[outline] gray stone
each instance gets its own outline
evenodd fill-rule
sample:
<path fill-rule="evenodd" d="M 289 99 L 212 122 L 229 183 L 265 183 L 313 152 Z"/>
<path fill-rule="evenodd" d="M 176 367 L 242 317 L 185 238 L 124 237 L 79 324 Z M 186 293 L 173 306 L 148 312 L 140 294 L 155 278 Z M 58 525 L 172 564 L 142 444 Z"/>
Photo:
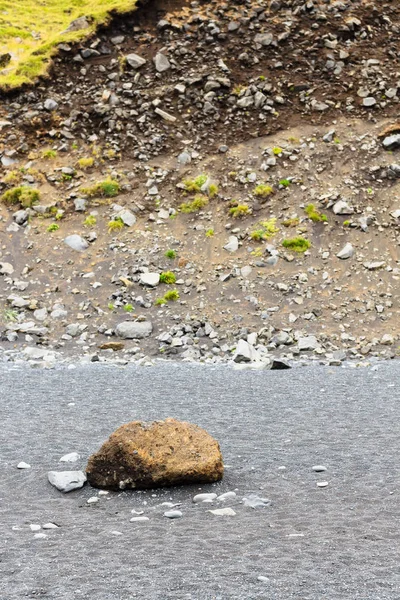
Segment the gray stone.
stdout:
<path fill-rule="evenodd" d="M 122 210 L 118 212 L 118 217 L 122 220 L 125 225 L 129 227 L 133 226 L 136 222 L 136 217 L 131 210 L 127 209 L 122 209 Z"/>
<path fill-rule="evenodd" d="M 61 472 L 51 471 L 48 474 L 48 479 L 51 485 L 52 485 L 62 492 L 66 493 L 82 487 L 86 482 L 86 475 L 81 471 L 65 471 Z"/>
<path fill-rule="evenodd" d="M 0 262 L 0 274 L 3 275 L 9 275 L 13 274 L 14 270 L 14 268 L 10 263 L 6 262 Z"/>
<path fill-rule="evenodd" d="M 169 510 L 171 511 L 167 511 L 164 513 L 164 517 L 166 517 L 170 519 L 175 519 L 180 518 L 183 516 L 181 511 L 177 510 Z"/>
<path fill-rule="evenodd" d="M 49 98 L 51 99 L 46 99 L 44 103 L 44 107 L 47 111 L 51 111 L 55 110 L 58 106 L 58 104 L 56 100 Z"/>
<path fill-rule="evenodd" d="M 193 503 L 209 502 L 214 500 L 218 497 L 216 493 L 201 493 L 196 495 L 193 498 Z"/>
<path fill-rule="evenodd" d="M 64 239 L 65 244 L 75 251 L 81 252 L 85 251 L 88 247 L 89 245 L 87 241 L 79 235 L 77 234 L 73 234 L 68 236 Z"/>
<path fill-rule="evenodd" d="M 18 463 L 17 468 L 17 469 L 24 470 L 29 469 L 32 467 L 29 464 L 23 461 L 22 461 Z"/>
<path fill-rule="evenodd" d="M 149 272 L 147 273 L 142 273 L 140 276 L 140 283 L 143 285 L 150 287 L 155 287 L 159 284 L 160 280 L 160 273 Z"/>
<path fill-rule="evenodd" d="M 125 321 L 118 324 L 116 328 L 115 332 L 117 336 L 123 339 L 142 339 L 150 336 L 152 332 L 153 328 L 151 321 Z"/>
<path fill-rule="evenodd" d="M 171 65 L 167 57 L 161 53 L 157 53 L 153 60 L 155 65 L 156 70 L 160 73 L 164 72 L 170 69 Z"/>
<path fill-rule="evenodd" d="M 234 516 L 237 514 L 236 513 L 232 508 L 226 507 L 228 508 L 224 508 L 211 510 L 207 511 L 214 515 L 219 516 Z"/>
<path fill-rule="evenodd" d="M 137 69 L 144 65 L 146 62 L 146 60 L 138 55 L 134 53 L 127 55 L 125 58 L 130 67 Z"/>
<path fill-rule="evenodd" d="M 87 200 L 84 198 L 76 198 L 75 200 L 74 198 L 74 203 L 75 211 L 78 212 L 83 212 L 86 210 L 87 206 Z"/>
<path fill-rule="evenodd" d="M 349 215 L 354 213 L 354 209 L 345 201 L 343 200 L 339 200 L 339 201 L 335 203 L 332 210 L 333 210 L 334 214 L 341 215 Z"/>
<path fill-rule="evenodd" d="M 59 461 L 60 462 L 66 462 L 71 463 L 76 462 L 80 459 L 80 455 L 76 452 L 72 452 L 61 457 Z"/>
<path fill-rule="evenodd" d="M 260 33 L 255 36 L 254 40 L 256 44 L 260 44 L 262 46 L 268 46 L 272 44 L 273 40 L 273 34 L 271 33 Z"/>
<path fill-rule="evenodd" d="M 383 147 L 388 150 L 392 150 L 397 148 L 400 147 L 400 134 L 397 133 L 389 136 L 385 137 L 382 143 L 383 143 Z"/>
<path fill-rule="evenodd" d="M 63 32 L 61 33 L 67 33 L 82 30 L 88 28 L 90 24 L 86 17 L 83 16 L 76 19 L 72 21 L 67 29 Z"/>
<path fill-rule="evenodd" d="M 305 336 L 307 337 L 303 337 L 299 338 L 298 343 L 298 347 L 300 351 L 311 351 L 316 349 L 320 347 L 320 345 L 316 337 L 314 336 Z"/>
<path fill-rule="evenodd" d="M 373 97 L 367 97 L 363 99 L 363 106 L 366 107 L 371 107 L 375 106 L 377 102 L 375 98 Z"/>
<path fill-rule="evenodd" d="M 227 492 L 218 496 L 217 499 L 219 501 L 223 501 L 230 500 L 236 498 L 236 493 L 232 491 L 228 491 L 230 492 Z"/>
<path fill-rule="evenodd" d="M 229 240 L 227 244 L 224 247 L 224 249 L 232 253 L 237 251 L 239 246 L 239 241 L 237 237 L 235 236 L 229 236 Z"/>
<path fill-rule="evenodd" d="M 237 344 L 234 356 L 233 357 L 233 361 L 236 363 L 250 362 L 254 362 L 260 360 L 260 356 L 253 346 L 248 343 L 247 341 L 240 339 Z"/>
<path fill-rule="evenodd" d="M 345 246 L 335 255 L 340 259 L 345 260 L 351 258 L 354 254 L 354 248 L 351 243 L 346 243 Z"/>
<path fill-rule="evenodd" d="M 312 470 L 315 472 L 324 472 L 328 469 L 325 466 L 321 465 L 316 465 L 312 467 Z"/>
<path fill-rule="evenodd" d="M 155 113 L 165 120 L 165 121 L 172 122 L 172 123 L 176 121 L 176 117 L 173 116 L 161 109 L 157 107 L 156 109 L 155 107 Z"/>

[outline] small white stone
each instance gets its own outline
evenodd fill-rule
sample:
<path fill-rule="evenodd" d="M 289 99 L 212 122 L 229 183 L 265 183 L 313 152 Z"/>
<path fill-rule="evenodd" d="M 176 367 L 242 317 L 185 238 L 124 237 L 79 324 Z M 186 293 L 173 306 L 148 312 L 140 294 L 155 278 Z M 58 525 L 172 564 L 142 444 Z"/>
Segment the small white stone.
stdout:
<path fill-rule="evenodd" d="M 44 533 L 37 533 L 34 535 L 34 539 L 43 539 L 47 538 L 47 535 Z"/>
<path fill-rule="evenodd" d="M 110 535 L 118 536 L 123 535 L 122 532 L 116 531 L 118 530 L 114 530 L 110 532 L 112 534 Z"/>
<path fill-rule="evenodd" d="M 263 576 L 259 576 L 257 577 L 258 581 L 265 583 L 269 583 L 270 579 L 267 577 Z"/>
<path fill-rule="evenodd" d="M 193 501 L 194 503 L 198 503 L 207 501 L 208 502 L 212 501 L 217 498 L 217 494 L 215 493 L 202 493 L 198 494 L 193 497 Z"/>
<path fill-rule="evenodd" d="M 94 496 L 90 497 L 87 501 L 87 504 L 94 504 L 98 502 L 99 500 L 100 499 L 96 496 Z"/>
<path fill-rule="evenodd" d="M 236 514 L 236 512 L 231 508 L 223 508 L 221 509 L 220 509 L 211 510 L 207 511 L 217 516 L 235 516 Z"/>
<path fill-rule="evenodd" d="M 18 463 L 17 468 L 20 469 L 29 469 L 32 467 L 29 464 L 22 461 Z"/>
<path fill-rule="evenodd" d="M 59 461 L 60 462 L 67 462 L 72 463 L 77 461 L 80 459 L 80 455 L 76 452 L 72 452 L 61 457 Z"/>
<path fill-rule="evenodd" d="M 236 498 L 236 493 L 232 491 L 229 491 L 217 497 L 218 502 L 219 501 L 223 501 L 231 499 Z"/>
<path fill-rule="evenodd" d="M 181 511 L 177 510 L 169 510 L 171 511 L 167 511 L 164 513 L 164 517 L 166 517 L 170 519 L 174 519 L 181 518 L 183 515 Z"/>
<path fill-rule="evenodd" d="M 101 490 L 98 492 L 98 496 L 104 496 L 109 495 L 109 491 L 105 490 Z"/>
<path fill-rule="evenodd" d="M 56 529 L 60 527 L 54 523 L 50 522 L 45 524 L 41 527 L 46 530 L 52 529 Z"/>
<path fill-rule="evenodd" d="M 317 482 L 317 487 L 324 488 L 322 487 L 326 487 L 330 484 L 326 481 L 320 481 L 322 482 Z"/>
<path fill-rule="evenodd" d="M 39 531 L 41 528 L 42 527 L 38 524 L 30 524 L 30 526 L 29 526 L 32 532 L 33 531 Z"/>
<path fill-rule="evenodd" d="M 130 522 L 142 522 L 149 521 L 149 518 L 145 516 L 141 516 L 137 517 L 134 517 L 130 519 Z"/>
<path fill-rule="evenodd" d="M 321 465 L 316 465 L 312 467 L 312 470 L 315 472 L 323 472 L 327 470 L 327 468 L 325 466 Z"/>

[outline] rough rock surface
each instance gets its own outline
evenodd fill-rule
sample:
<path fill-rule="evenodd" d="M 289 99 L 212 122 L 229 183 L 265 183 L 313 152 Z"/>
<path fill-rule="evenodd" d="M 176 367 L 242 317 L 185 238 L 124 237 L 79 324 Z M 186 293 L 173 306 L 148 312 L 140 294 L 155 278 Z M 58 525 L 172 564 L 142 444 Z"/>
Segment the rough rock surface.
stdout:
<path fill-rule="evenodd" d="M 164 421 L 146 422 L 134 421 L 118 428 L 95 454 L 90 457 L 87 467 L 88 482 L 95 487 L 117 489 L 142 489 L 187 484 L 214 482 L 222 479 L 223 473 L 222 456 L 218 442 L 199 426 L 169 418 Z"/>

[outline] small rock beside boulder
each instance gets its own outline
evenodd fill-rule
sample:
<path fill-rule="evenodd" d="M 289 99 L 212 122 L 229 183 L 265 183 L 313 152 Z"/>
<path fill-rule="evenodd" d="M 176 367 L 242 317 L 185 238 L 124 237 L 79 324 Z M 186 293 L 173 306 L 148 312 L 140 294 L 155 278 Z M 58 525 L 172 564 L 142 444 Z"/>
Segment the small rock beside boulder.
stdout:
<path fill-rule="evenodd" d="M 123 339 L 142 339 L 150 336 L 152 332 L 153 328 L 151 321 L 125 321 L 118 324 L 116 328 L 115 332 L 117 336 Z"/>
<path fill-rule="evenodd" d="M 118 428 L 95 454 L 90 457 L 86 472 L 89 483 L 96 488 L 123 489 L 143 489 L 188 484 L 209 483 L 219 481 L 223 476 L 223 464 L 219 443 L 203 429 L 195 425 L 169 418 L 164 421 L 149 422 L 133 421 Z"/>

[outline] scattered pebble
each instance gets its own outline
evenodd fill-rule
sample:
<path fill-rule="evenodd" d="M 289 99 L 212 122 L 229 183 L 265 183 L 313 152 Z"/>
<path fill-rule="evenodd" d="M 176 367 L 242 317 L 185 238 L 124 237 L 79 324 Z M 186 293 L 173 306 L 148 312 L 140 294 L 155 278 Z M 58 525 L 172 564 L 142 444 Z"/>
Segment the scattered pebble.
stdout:
<path fill-rule="evenodd" d="M 181 518 L 183 515 L 181 511 L 177 510 L 172 510 L 164 512 L 164 516 L 170 519 L 174 519 Z"/>

